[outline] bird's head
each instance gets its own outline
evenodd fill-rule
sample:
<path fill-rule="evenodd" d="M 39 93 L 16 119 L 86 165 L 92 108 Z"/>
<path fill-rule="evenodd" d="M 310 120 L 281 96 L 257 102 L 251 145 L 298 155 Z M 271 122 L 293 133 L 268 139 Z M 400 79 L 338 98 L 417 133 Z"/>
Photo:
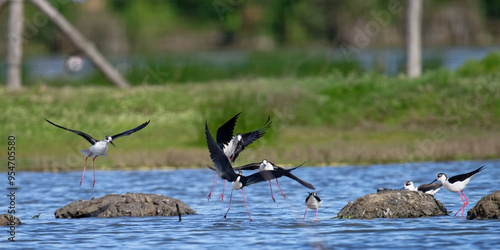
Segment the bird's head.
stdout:
<path fill-rule="evenodd" d="M 406 183 L 405 181 L 405 186 L 401 189 L 407 190 L 411 190 L 415 189 L 415 186 L 413 186 L 413 182 L 411 181 L 407 181 Z"/>
<path fill-rule="evenodd" d="M 236 136 L 237 141 L 241 141 L 242 139 L 242 135 L 238 133 Z"/>
<path fill-rule="evenodd" d="M 432 182 L 431 183 L 431 184 L 437 181 L 439 181 L 443 182 L 447 180 L 447 176 L 443 173 L 439 173 L 437 176 L 437 178 Z"/>
<path fill-rule="evenodd" d="M 111 143 L 114 147 L 116 147 L 112 141 L 112 137 L 110 136 L 105 136 L 105 140 L 107 143 Z"/>
<path fill-rule="evenodd" d="M 312 196 L 316 196 L 318 195 L 314 192 L 309 192 L 309 195 Z"/>

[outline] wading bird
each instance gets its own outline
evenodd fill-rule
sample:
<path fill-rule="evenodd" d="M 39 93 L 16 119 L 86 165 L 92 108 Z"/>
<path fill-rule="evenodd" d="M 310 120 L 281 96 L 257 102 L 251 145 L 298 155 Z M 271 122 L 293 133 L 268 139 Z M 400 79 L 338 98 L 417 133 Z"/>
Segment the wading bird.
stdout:
<path fill-rule="evenodd" d="M 463 217 L 465 207 L 468 203 L 468 200 L 463 191 L 473 176 L 480 172 L 484 167 L 485 166 L 481 166 L 481 167 L 471 172 L 454 176 L 453 177 L 447 178 L 446 174 L 442 173 L 438 174 L 436 179 L 432 182 L 430 183 L 433 183 L 437 181 L 441 181 L 442 185 L 449 191 L 454 192 L 458 192 L 462 200 L 463 204 L 463 206 L 459 209 L 455 215 L 456 216 L 461 209 L 462 211 L 462 215 Z M 463 198 L 462 196 L 463 193 Z"/>
<path fill-rule="evenodd" d="M 224 216 L 225 219 L 231 207 L 232 194 L 233 190 L 241 189 L 242 191 L 243 198 L 250 220 L 252 220 L 244 197 L 244 193 L 243 188 L 246 186 L 257 183 L 273 179 L 278 178 L 287 174 L 296 168 L 282 170 L 264 171 L 260 171 L 251 175 L 247 176 L 242 175 L 241 171 L 235 172 L 231 165 L 230 161 L 221 148 L 217 145 L 209 131 L 207 123 L 205 126 L 205 131 L 207 144 L 210 154 L 211 159 L 214 165 L 218 175 L 223 179 L 231 182 L 232 191 L 231 192 L 228 210 Z"/>
<path fill-rule="evenodd" d="M 407 181 L 406 183 L 405 181 L 404 189 L 410 191 L 420 191 L 429 194 L 433 195 L 439 191 L 441 189 L 442 185 L 441 183 L 423 184 L 421 185 L 417 188 L 415 188 L 413 182 L 411 181 Z"/>
<path fill-rule="evenodd" d="M 321 206 L 322 202 L 315 192 L 311 192 L 305 201 L 306 207 L 306 208 L 303 220 L 304 222 L 308 208 L 317 210 L 316 211 L 316 221 L 318 221 L 318 217 L 319 207 Z"/>
<path fill-rule="evenodd" d="M 274 164 L 266 159 L 265 159 L 260 163 L 253 163 L 234 168 L 234 170 L 256 170 L 260 171 L 281 170 L 285 170 L 285 169 L 281 167 Z M 284 175 L 288 177 L 295 180 L 304 186 L 310 189 L 315 189 L 315 187 L 311 184 L 302 180 L 291 173 L 289 173 Z M 272 199 L 275 203 L 275 198 L 274 198 L 272 189 L 271 180 L 269 180 L 270 189 L 271 193 Z M 275 179 L 283 197 L 285 197 L 285 195 L 282 190 L 279 184 L 278 179 Z M 302 166 L 302 164 L 298 166 Z"/>
<path fill-rule="evenodd" d="M 86 168 L 86 164 L 88 157 L 93 156 L 93 165 L 94 179 L 92 187 L 93 188 L 95 184 L 95 161 L 96 157 L 101 156 L 107 156 L 106 152 L 108 148 L 108 144 L 110 143 L 114 146 L 113 140 L 115 140 L 120 137 L 129 135 L 140 130 L 148 125 L 150 121 L 148 121 L 135 128 L 126 131 L 112 136 L 105 136 L 104 140 L 100 141 L 95 139 L 89 135 L 83 132 L 66 128 L 56 124 L 46 119 L 45 120 L 49 123 L 55 126 L 60 128 L 77 134 L 81 136 L 87 140 L 92 146 L 88 149 L 79 151 L 86 156 L 85 160 L 83 173 L 81 178 L 80 187 L 83 180 Z"/>
<path fill-rule="evenodd" d="M 216 137 L 217 139 L 217 145 L 222 149 L 224 153 L 233 164 L 238 156 L 244 149 L 244 148 L 263 136 L 270 127 L 272 122 L 270 122 L 270 116 L 263 127 L 261 127 L 254 131 L 246 133 L 239 133 L 235 136 L 233 136 L 233 133 L 236 122 L 241 112 L 233 117 L 221 126 L 217 131 Z M 210 200 L 211 196 L 217 177 L 217 172 L 210 192 L 207 197 L 208 200 Z M 223 202 L 225 185 L 225 181 L 224 181 L 222 194 L 219 199 Z"/>

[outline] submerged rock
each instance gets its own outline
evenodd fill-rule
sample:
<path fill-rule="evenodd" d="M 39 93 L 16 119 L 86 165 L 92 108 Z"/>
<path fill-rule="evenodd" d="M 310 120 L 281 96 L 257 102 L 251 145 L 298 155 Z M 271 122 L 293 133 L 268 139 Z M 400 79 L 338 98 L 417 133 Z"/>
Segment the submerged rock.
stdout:
<path fill-rule="evenodd" d="M 16 217 L 12 215 L 8 214 L 1 214 L 0 217 L 0 226 L 7 226 L 18 225 L 22 224 L 19 218 Z"/>
<path fill-rule="evenodd" d="M 417 191 L 395 190 L 386 190 L 364 196 L 357 199 L 353 202 L 349 202 L 337 215 L 338 218 L 364 219 L 385 218 L 412 218 L 432 216 L 443 215 L 447 215 L 448 212 L 442 203 L 434 198 L 434 196 Z"/>
<path fill-rule="evenodd" d="M 114 194 L 107 195 L 96 199 L 75 201 L 55 211 L 55 218 L 72 218 L 95 217 L 104 218 L 126 216 L 134 217 L 151 216 L 177 216 L 179 211 L 181 215 L 190 214 L 195 214 L 197 213 L 183 202 L 177 199 L 157 194 L 127 193 L 122 195 Z"/>
<path fill-rule="evenodd" d="M 500 219 L 500 191 L 496 191 L 481 198 L 474 207 L 467 212 L 467 219 L 471 220 L 474 219 L 481 219 L 479 220 L 488 219 Z"/>

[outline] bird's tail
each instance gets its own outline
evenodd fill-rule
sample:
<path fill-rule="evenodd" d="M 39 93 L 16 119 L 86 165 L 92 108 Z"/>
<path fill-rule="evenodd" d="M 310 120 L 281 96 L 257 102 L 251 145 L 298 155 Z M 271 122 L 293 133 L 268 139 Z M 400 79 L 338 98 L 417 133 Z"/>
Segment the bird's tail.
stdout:
<path fill-rule="evenodd" d="M 80 150 L 80 152 L 84 154 L 86 156 L 91 156 L 92 154 L 92 152 L 88 149 L 84 149 L 86 150 Z"/>

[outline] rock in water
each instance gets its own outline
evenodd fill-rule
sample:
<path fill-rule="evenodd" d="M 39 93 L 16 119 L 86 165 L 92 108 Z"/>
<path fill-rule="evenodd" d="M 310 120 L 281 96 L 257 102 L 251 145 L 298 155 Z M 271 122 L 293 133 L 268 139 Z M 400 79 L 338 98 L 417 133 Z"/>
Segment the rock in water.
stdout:
<path fill-rule="evenodd" d="M 481 198 L 474 207 L 467 212 L 467 219 L 471 220 L 474 219 L 481 219 L 479 220 L 488 219 L 500 219 L 500 191 L 496 191 Z"/>
<path fill-rule="evenodd" d="M 104 218 L 126 216 L 134 217 L 151 216 L 178 216 L 176 205 L 177 203 L 179 205 L 179 209 L 182 215 L 189 214 L 195 214 L 197 213 L 183 202 L 177 199 L 157 194 L 127 193 L 122 195 L 114 194 L 107 195 L 96 199 L 75 201 L 55 211 L 55 218 L 72 218 L 95 217 Z"/>
<path fill-rule="evenodd" d="M 18 225 L 22 224 L 19 218 L 16 217 L 12 215 L 8 214 L 1 214 L 0 217 L 0 226 L 7 226 Z"/>
<path fill-rule="evenodd" d="M 366 195 L 357 199 L 352 203 L 350 201 L 337 215 L 338 218 L 364 219 L 385 218 L 412 218 L 432 216 L 443 215 L 447 215 L 448 212 L 442 203 L 434 198 L 434 196 L 417 191 L 395 190 L 388 190 Z"/>

